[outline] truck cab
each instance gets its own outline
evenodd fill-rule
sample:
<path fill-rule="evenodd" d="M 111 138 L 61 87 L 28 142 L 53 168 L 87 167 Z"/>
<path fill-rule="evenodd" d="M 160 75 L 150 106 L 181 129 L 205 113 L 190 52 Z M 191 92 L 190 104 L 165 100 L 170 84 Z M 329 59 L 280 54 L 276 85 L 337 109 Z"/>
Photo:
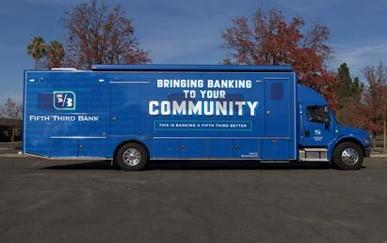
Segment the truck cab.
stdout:
<path fill-rule="evenodd" d="M 370 137 L 367 131 L 360 129 L 341 125 L 337 121 L 333 112 L 330 110 L 326 100 L 323 96 L 311 88 L 298 84 L 298 119 L 299 161 L 331 161 L 336 166 L 342 169 L 360 169 L 364 157 L 368 157 L 370 153 Z"/>

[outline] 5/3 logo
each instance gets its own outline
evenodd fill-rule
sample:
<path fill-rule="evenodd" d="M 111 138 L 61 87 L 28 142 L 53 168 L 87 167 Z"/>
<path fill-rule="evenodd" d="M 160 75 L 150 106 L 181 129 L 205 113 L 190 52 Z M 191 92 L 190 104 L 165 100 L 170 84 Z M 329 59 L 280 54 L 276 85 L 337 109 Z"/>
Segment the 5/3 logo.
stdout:
<path fill-rule="evenodd" d="M 53 94 L 53 105 L 56 110 L 75 110 L 76 108 L 76 96 L 74 92 L 70 91 L 54 91 Z"/>

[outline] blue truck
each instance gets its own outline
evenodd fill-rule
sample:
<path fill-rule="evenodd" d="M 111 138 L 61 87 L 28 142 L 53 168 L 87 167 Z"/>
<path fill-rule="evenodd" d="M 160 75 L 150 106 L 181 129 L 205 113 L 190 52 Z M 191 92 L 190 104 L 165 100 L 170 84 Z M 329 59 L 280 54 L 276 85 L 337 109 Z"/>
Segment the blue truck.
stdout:
<path fill-rule="evenodd" d="M 337 122 L 324 97 L 312 89 L 298 83 L 295 71 L 288 65 L 258 66 L 214 65 L 93 65 L 91 70 L 59 69 L 44 71 L 24 71 L 24 126 L 23 152 L 26 154 L 59 159 L 96 159 L 111 160 L 124 170 L 141 170 L 149 160 L 237 160 L 321 162 L 328 162 L 341 169 L 348 170 L 360 169 L 364 158 L 370 155 L 370 137 L 366 131 L 341 125 Z"/>

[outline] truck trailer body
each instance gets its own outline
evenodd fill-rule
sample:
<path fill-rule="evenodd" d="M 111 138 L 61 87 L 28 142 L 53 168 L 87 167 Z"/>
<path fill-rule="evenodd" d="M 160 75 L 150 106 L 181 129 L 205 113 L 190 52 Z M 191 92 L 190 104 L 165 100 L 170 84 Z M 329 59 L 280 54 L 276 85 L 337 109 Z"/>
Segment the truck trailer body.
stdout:
<path fill-rule="evenodd" d="M 147 160 L 176 160 L 201 159 L 279 161 L 318 161 L 332 162 L 342 169 L 359 169 L 364 157 L 369 155 L 370 139 L 368 133 L 359 129 L 342 126 L 336 122 L 334 115 L 329 109 L 326 100 L 318 93 L 312 89 L 297 83 L 297 76 L 290 65 L 266 66 L 197 65 L 94 65 L 91 70 L 60 69 L 47 71 L 25 71 L 24 88 L 24 126 L 23 153 L 51 158 L 112 159 L 124 170 L 142 170 Z"/>

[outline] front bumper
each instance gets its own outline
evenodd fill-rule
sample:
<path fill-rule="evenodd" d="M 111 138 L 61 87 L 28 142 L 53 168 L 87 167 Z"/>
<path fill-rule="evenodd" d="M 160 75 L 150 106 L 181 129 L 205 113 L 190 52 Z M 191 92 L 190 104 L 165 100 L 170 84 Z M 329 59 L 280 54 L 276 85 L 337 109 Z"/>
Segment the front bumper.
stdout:
<path fill-rule="evenodd" d="M 371 147 L 368 147 L 364 149 L 365 152 L 364 157 L 370 157 L 371 151 Z"/>

